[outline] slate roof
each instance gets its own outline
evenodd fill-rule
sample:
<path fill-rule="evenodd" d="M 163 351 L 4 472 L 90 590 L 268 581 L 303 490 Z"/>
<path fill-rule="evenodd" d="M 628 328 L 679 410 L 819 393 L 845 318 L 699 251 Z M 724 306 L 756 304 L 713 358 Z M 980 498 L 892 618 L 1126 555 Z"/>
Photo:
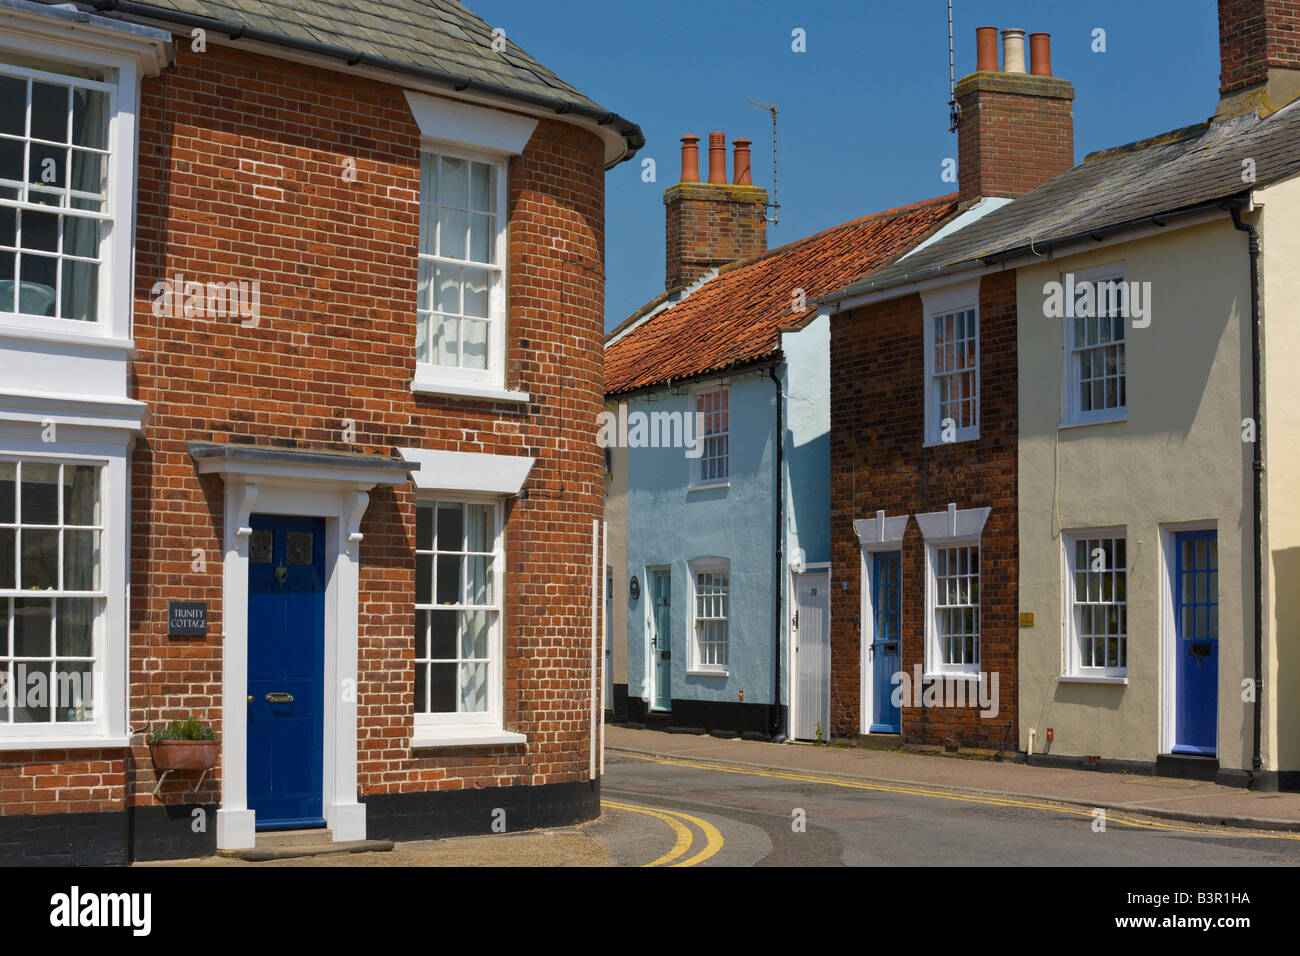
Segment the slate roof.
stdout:
<path fill-rule="evenodd" d="M 507 39 L 507 49 L 500 53 L 492 51 L 493 28 L 457 0 L 150 0 L 142 3 L 129 0 L 113 0 L 96 11 L 99 15 L 152 19 L 186 26 L 203 25 L 194 19 L 210 20 L 209 30 L 223 24 L 243 29 L 246 37 L 303 49 L 319 46 L 353 54 L 343 58 L 346 63 L 442 74 L 456 89 L 485 92 L 578 115 L 617 128 L 628 142 L 627 159 L 645 144 L 638 126 L 601 107 Z M 50 5 L 64 0 L 41 0 Z"/>
<path fill-rule="evenodd" d="M 911 256 L 863 278 L 821 299 L 827 302 L 873 292 L 967 268 L 981 261 L 992 262 L 1025 254 L 1042 253 L 1055 244 L 1152 223 L 1150 219 L 1219 204 L 1250 189 L 1300 173 L 1300 105 L 1299 101 L 1261 120 L 1254 112 L 1224 122 L 1200 124 L 1129 145 L 1091 154 L 1084 163 Z M 1255 183 L 1243 182 L 1243 160 L 1255 161 Z"/>
<path fill-rule="evenodd" d="M 609 396 L 750 364 L 776 356 L 779 330 L 801 317 L 792 311 L 792 290 L 803 288 L 808 302 L 903 255 L 943 225 L 957 211 L 956 195 L 949 195 L 850 221 L 809 237 L 726 266 L 680 300 L 635 324 L 668 298 L 662 294 L 611 332 L 605 354 L 606 392 Z"/>

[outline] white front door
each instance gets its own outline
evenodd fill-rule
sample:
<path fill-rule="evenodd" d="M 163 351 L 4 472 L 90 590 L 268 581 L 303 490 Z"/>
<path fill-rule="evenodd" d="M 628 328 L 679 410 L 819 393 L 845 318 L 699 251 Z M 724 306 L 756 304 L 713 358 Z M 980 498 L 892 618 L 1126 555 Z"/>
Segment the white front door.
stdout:
<path fill-rule="evenodd" d="M 829 630 L 829 571 L 817 571 L 793 575 L 794 609 L 791 621 L 792 642 L 795 650 L 793 735 L 796 739 L 815 740 L 820 735 L 823 740 L 829 739 L 830 655 Z"/>

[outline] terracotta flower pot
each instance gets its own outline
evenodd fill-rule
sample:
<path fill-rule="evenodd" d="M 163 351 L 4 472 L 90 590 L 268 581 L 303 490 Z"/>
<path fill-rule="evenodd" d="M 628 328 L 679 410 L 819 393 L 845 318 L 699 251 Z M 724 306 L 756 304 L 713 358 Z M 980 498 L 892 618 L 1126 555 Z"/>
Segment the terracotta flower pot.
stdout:
<path fill-rule="evenodd" d="M 154 768 L 158 770 L 206 770 L 216 766 L 220 748 L 220 740 L 166 740 L 149 743 L 151 758 Z"/>

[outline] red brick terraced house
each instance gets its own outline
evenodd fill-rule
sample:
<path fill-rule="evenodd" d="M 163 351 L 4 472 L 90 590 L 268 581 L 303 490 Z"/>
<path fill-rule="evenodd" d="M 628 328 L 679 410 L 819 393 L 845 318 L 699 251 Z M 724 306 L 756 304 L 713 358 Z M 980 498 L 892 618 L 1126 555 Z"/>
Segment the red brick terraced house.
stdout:
<path fill-rule="evenodd" d="M 974 231 L 1008 202 L 1074 166 L 1071 84 L 1051 75 L 1048 34 L 1031 36 L 1032 58 L 1025 57 L 1023 30 L 1003 30 L 1005 69 L 999 70 L 996 28 L 978 29 L 979 69 L 956 85 L 960 216 L 942 233 L 892 266 L 818 301 L 831 313 L 831 558 L 842 586 L 832 589 L 831 731 L 834 735 L 857 737 L 866 745 L 1015 750 L 1017 739 L 1017 353 L 1015 272 L 1012 268 L 954 282 L 937 265 L 922 283 L 911 277 L 949 235 Z"/>
<path fill-rule="evenodd" d="M 596 618 L 603 463 L 591 434 L 602 403 L 604 172 L 643 145 L 638 127 L 590 101 L 456 2 L 96 2 L 58 5 L 0 0 L 0 766 L 0 862 L 114 863 L 252 848 L 272 830 L 316 828 L 320 842 L 419 838 L 577 822 L 599 814 Z M 219 733 L 215 758 L 176 768 L 149 734 L 191 715 Z"/>

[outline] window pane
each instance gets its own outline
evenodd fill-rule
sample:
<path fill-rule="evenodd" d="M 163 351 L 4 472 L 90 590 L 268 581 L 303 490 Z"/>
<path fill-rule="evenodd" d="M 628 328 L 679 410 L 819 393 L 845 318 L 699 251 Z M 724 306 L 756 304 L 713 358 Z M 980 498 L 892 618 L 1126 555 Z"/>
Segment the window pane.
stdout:
<path fill-rule="evenodd" d="M 461 576 L 463 558 L 459 556 L 438 554 L 437 559 L 436 603 L 440 605 L 453 605 L 461 602 L 461 592 L 462 581 Z"/>
<path fill-rule="evenodd" d="M 455 713 L 457 709 L 457 677 L 459 665 L 455 663 L 430 665 L 430 713 Z"/>
<path fill-rule="evenodd" d="M 489 330 L 487 321 L 480 321 L 467 319 L 462 321 L 461 326 L 463 337 L 462 346 L 463 368 L 483 370 L 488 367 L 488 344 Z"/>
<path fill-rule="evenodd" d="M 465 511 L 467 550 L 483 552 L 491 551 L 493 547 L 493 507 L 488 505 L 472 504 L 466 506 Z"/>
<path fill-rule="evenodd" d="M 456 259 L 467 259 L 468 247 L 467 243 L 468 221 L 468 214 L 462 211 L 439 208 L 439 255 Z"/>
<path fill-rule="evenodd" d="M 99 149 L 107 149 L 107 118 L 108 96 L 102 91 L 96 90 L 76 89 L 73 93 L 73 122 L 72 141 L 74 145 Z"/>
<path fill-rule="evenodd" d="M 436 307 L 438 311 L 453 315 L 461 314 L 461 271 L 459 267 L 449 266 L 438 266 L 437 271 L 437 300 Z"/>
<path fill-rule="evenodd" d="M 429 655 L 429 621 L 430 611 L 416 610 L 414 618 L 414 656 L 417 661 L 427 659 Z M 417 664 L 417 674 L 420 669 Z"/>
<path fill-rule="evenodd" d="M 0 524 L 13 524 L 16 520 L 17 464 L 10 461 L 0 461 Z"/>
<path fill-rule="evenodd" d="M 99 252 L 99 225 L 97 221 L 73 216 L 62 216 L 63 240 L 62 252 L 66 254 L 92 259 L 97 257 Z M 67 278 L 65 274 L 65 286 Z"/>
<path fill-rule="evenodd" d="M 54 190 L 64 190 L 67 185 L 68 155 L 69 151 L 66 147 L 32 143 L 29 147 L 27 181 L 32 184 Z"/>
<path fill-rule="evenodd" d="M 486 556 L 470 556 L 465 559 L 467 593 L 464 597 L 465 602 L 474 605 L 490 605 L 495 603 L 493 583 L 493 558 Z"/>
<path fill-rule="evenodd" d="M 50 690 L 51 667 L 48 663 L 26 662 L 17 662 L 14 671 L 15 684 L 14 723 L 49 722 L 51 713 Z"/>
<path fill-rule="evenodd" d="M 95 466 L 67 465 L 64 468 L 64 510 L 63 523 L 70 525 L 96 525 L 100 524 L 98 489 L 98 470 Z"/>
<path fill-rule="evenodd" d="M 469 316 L 487 318 L 489 314 L 489 287 L 488 273 L 482 270 L 472 269 L 465 269 L 463 273 L 464 277 L 463 315 Z"/>
<path fill-rule="evenodd" d="M 71 153 L 71 172 L 70 189 L 102 196 L 107 192 L 107 155 L 74 149 Z"/>
<path fill-rule="evenodd" d="M 435 363 L 439 365 L 455 367 L 459 364 L 459 354 L 458 319 L 451 317 L 435 316 L 433 352 Z"/>
<path fill-rule="evenodd" d="M 416 542 L 415 546 L 417 550 L 429 551 L 433 549 L 433 507 L 431 503 L 419 502 L 416 509 Z"/>
<path fill-rule="evenodd" d="M 438 200 L 441 205 L 453 206 L 459 209 L 466 209 L 468 205 L 469 183 L 469 163 L 464 159 L 442 156 L 440 191 Z"/>
<path fill-rule="evenodd" d="M 477 262 L 494 263 L 495 231 L 495 217 L 481 214 L 473 214 L 470 218 L 470 259 Z"/>
<path fill-rule="evenodd" d="M 27 89 L 25 79 L 0 75 L 0 134 L 19 136 L 25 135 Z"/>
<path fill-rule="evenodd" d="M 437 179 L 438 159 L 437 154 L 421 153 L 420 216 L 420 253 L 429 255 L 436 254 L 436 231 L 437 221 L 436 217 Z"/>
<path fill-rule="evenodd" d="M 52 653 L 52 633 L 53 601 L 49 599 L 14 598 L 14 657 L 50 657 Z"/>
<path fill-rule="evenodd" d="M 465 659 L 487 659 L 488 655 L 490 626 L 492 612 L 484 611 L 472 611 L 461 613 L 461 641 L 460 656 Z"/>
<path fill-rule="evenodd" d="M 457 656 L 457 611 L 434 610 L 430 612 L 431 620 L 431 633 L 430 658 L 434 660 L 455 660 Z"/>
<path fill-rule="evenodd" d="M 59 532 L 55 529 L 43 529 L 23 528 L 20 537 L 21 547 L 20 588 L 24 590 L 36 590 L 55 589 L 58 585 L 58 546 Z"/>
<path fill-rule="evenodd" d="M 64 531 L 64 566 L 63 589 L 73 591 L 93 591 L 99 589 L 99 531 L 82 531 L 69 529 Z"/>
<path fill-rule="evenodd" d="M 0 528 L 0 589 L 11 589 L 16 587 L 15 575 L 16 565 L 15 556 L 16 552 L 17 530 L 12 528 Z M 0 615 L 0 631 L 4 630 L 6 626 L 2 615 Z M 3 602 L 0 602 L 0 613 L 4 610 Z"/>
<path fill-rule="evenodd" d="M 68 142 L 68 88 L 39 81 L 33 81 L 31 85 L 31 134 L 33 138 L 63 143 Z"/>
<path fill-rule="evenodd" d="M 487 695 L 488 665 L 484 663 L 461 664 L 461 674 L 462 684 L 461 689 L 460 712 L 467 713 L 481 713 L 487 711 Z"/>
<path fill-rule="evenodd" d="M 437 547 L 439 551 L 464 551 L 464 506 L 459 503 L 440 503 L 438 507 L 437 522 Z"/>
<path fill-rule="evenodd" d="M 93 665 L 89 662 L 60 662 L 55 665 L 54 673 L 53 702 L 56 722 L 76 722 L 93 720 Z"/>
<path fill-rule="evenodd" d="M 433 575 L 433 556 L 429 554 L 416 554 L 415 604 L 420 605 L 428 605 L 432 603 Z"/>
<path fill-rule="evenodd" d="M 414 669 L 414 713 L 429 713 L 428 690 L 428 681 L 429 665 L 416 662 Z"/>
<path fill-rule="evenodd" d="M 471 204 L 473 209 L 484 212 L 496 212 L 496 169 L 492 165 L 481 163 L 472 163 L 472 193 Z"/>

